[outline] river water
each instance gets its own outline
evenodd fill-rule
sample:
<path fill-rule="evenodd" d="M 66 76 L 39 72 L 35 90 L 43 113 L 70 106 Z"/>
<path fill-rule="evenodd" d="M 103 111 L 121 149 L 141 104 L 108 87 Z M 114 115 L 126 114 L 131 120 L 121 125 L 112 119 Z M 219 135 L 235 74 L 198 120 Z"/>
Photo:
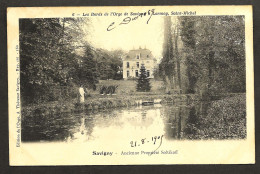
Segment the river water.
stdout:
<path fill-rule="evenodd" d="M 111 140 L 116 139 L 122 139 L 127 137 L 129 139 L 138 139 L 154 137 L 155 136 L 170 140 L 191 139 L 213 138 L 218 134 L 226 134 L 225 121 L 219 119 L 220 126 L 215 129 L 209 125 L 213 125 L 210 119 L 207 124 L 203 118 L 207 118 L 207 115 L 212 108 L 211 102 L 206 103 L 201 103 L 191 104 L 181 103 L 177 105 L 169 104 L 165 105 L 157 104 L 149 106 L 142 106 L 126 108 L 120 108 L 96 111 L 87 111 L 79 113 L 63 113 L 58 115 L 38 118 L 33 120 L 26 120 L 22 122 L 22 141 L 26 142 L 37 142 L 41 141 L 48 142 L 84 142 L 100 140 L 106 138 L 111 137 Z M 223 118 L 225 114 L 219 111 L 215 113 L 214 118 Z M 236 138 L 240 136 L 235 132 L 231 138 Z M 236 112 L 236 110 L 231 110 L 235 113 L 228 113 L 231 114 L 241 114 Z M 216 134 L 211 133 L 215 131 Z"/>

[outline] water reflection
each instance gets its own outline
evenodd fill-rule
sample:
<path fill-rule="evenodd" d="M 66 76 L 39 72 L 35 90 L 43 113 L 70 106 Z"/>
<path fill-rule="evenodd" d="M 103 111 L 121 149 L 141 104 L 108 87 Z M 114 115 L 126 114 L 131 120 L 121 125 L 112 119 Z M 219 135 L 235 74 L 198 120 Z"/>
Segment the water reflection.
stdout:
<path fill-rule="evenodd" d="M 205 122 L 208 112 L 212 110 L 209 103 L 200 103 L 192 106 L 186 105 L 164 105 L 142 106 L 131 108 L 117 109 L 113 109 L 93 112 L 89 111 L 81 113 L 69 113 L 46 117 L 35 116 L 25 119 L 22 123 L 22 141 L 55 141 L 78 142 L 85 142 L 102 139 L 107 139 L 109 136 L 117 139 L 126 139 L 151 137 L 157 135 L 164 135 L 165 138 L 169 140 L 174 139 L 201 139 L 209 137 L 204 134 L 213 127 L 210 127 L 211 121 Z M 211 136 L 214 138 L 215 135 Z"/>
<path fill-rule="evenodd" d="M 166 117 L 165 124 L 165 137 L 169 139 L 181 139 L 185 136 L 183 134 L 184 132 L 184 127 L 185 129 L 187 119 L 189 115 L 188 116 L 187 110 L 189 110 L 191 109 L 185 106 L 174 107 L 168 106 L 164 108 L 163 111 L 162 115 L 165 117 Z"/>

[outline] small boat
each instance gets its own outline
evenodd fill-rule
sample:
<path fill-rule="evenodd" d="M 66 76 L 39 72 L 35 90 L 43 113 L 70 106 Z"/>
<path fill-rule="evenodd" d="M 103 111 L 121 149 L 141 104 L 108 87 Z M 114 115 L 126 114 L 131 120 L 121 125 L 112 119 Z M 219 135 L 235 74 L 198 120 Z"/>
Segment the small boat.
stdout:
<path fill-rule="evenodd" d="M 151 105 L 155 104 L 154 103 L 153 101 L 144 101 L 143 100 L 142 105 L 146 106 Z"/>

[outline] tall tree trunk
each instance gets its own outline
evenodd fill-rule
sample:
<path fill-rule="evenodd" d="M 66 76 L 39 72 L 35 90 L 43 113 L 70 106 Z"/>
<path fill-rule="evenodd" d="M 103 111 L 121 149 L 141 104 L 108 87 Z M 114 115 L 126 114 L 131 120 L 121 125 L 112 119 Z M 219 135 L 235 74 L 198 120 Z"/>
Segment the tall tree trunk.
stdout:
<path fill-rule="evenodd" d="M 214 64 L 214 52 L 212 51 L 210 51 L 208 57 L 209 55 L 209 63 L 208 64 L 209 72 L 208 76 L 209 80 L 208 87 L 210 88 L 212 85 L 214 77 L 213 78 Z"/>
<path fill-rule="evenodd" d="M 171 93 L 171 87 L 172 85 L 168 76 L 166 74 L 164 82 L 165 86 L 166 93 Z"/>
<path fill-rule="evenodd" d="M 167 93 L 172 91 L 173 88 L 175 88 L 176 82 L 175 73 L 176 75 L 175 68 L 175 62 L 173 52 L 173 45 L 172 30 L 172 26 L 171 17 L 165 17 L 164 20 L 164 37 L 163 54 L 163 58 L 161 64 L 164 78 L 163 76 L 163 78 L 165 81 L 166 86 L 166 91 Z"/>
<path fill-rule="evenodd" d="M 179 31 L 176 23 L 175 30 L 175 50 L 176 64 L 176 68 L 178 83 L 178 88 L 180 93 L 182 93 L 181 90 L 181 80 L 180 65 L 180 59 L 178 47 L 178 43 Z"/>

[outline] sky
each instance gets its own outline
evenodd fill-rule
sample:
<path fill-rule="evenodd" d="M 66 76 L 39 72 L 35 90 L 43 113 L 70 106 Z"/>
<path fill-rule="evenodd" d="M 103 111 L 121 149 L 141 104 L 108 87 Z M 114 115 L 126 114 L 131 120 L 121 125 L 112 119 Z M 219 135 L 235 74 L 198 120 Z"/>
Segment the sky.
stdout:
<path fill-rule="evenodd" d="M 128 51 L 132 49 L 145 48 L 149 49 L 158 61 L 162 56 L 163 34 L 163 17 L 158 16 L 154 16 L 150 19 L 147 25 L 148 16 L 140 17 L 136 20 L 132 20 L 127 24 L 119 25 L 125 17 L 121 16 L 122 17 L 91 17 L 91 27 L 89 32 L 87 40 L 91 42 L 94 47 L 106 49 L 111 51 L 118 49 L 122 49 L 128 52 Z M 113 22 L 116 22 L 111 28 L 116 27 L 110 31 L 107 31 L 108 26 Z"/>

